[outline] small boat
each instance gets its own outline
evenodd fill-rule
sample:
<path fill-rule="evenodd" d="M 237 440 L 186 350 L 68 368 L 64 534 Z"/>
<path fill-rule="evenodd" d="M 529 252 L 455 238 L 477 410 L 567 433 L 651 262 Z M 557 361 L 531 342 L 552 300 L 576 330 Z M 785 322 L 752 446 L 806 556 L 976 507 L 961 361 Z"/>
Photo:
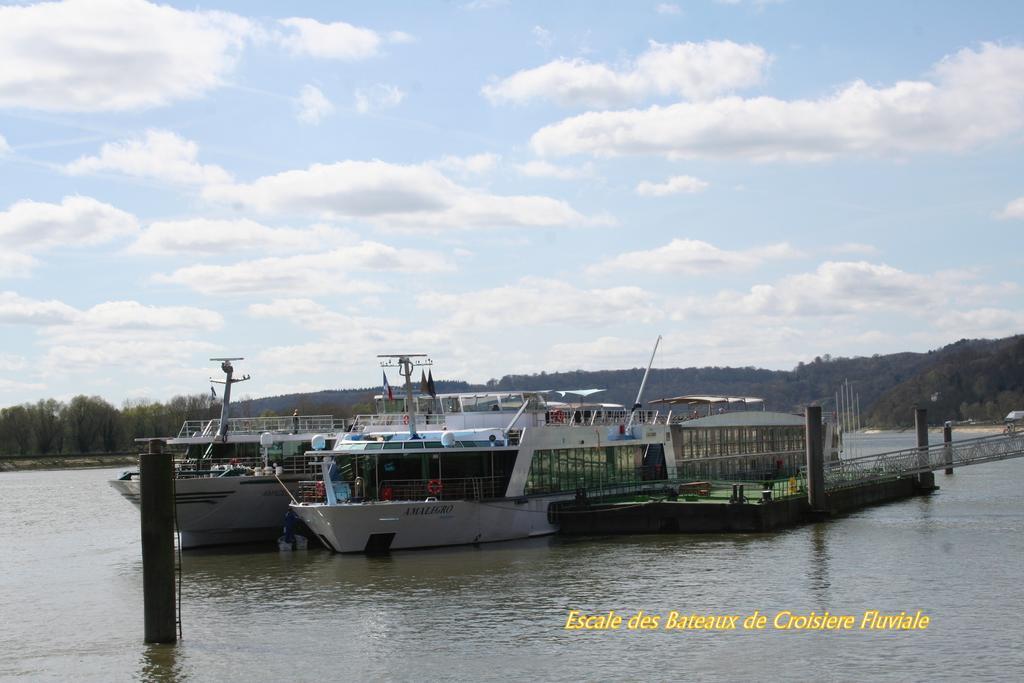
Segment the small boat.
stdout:
<path fill-rule="evenodd" d="M 214 380 L 225 385 L 220 419 L 186 420 L 176 436 L 166 440 L 167 445 L 180 451 L 175 459 L 175 480 L 176 519 L 183 549 L 237 543 L 274 542 L 281 536 L 289 503 L 299 490 L 299 482 L 319 473 L 319 463 L 308 460 L 306 453 L 318 448 L 329 448 L 345 426 L 345 422 L 329 415 L 297 415 L 278 417 L 229 417 L 231 385 L 249 378 L 234 378 L 232 362 L 240 358 L 219 359 L 225 380 Z M 139 506 L 140 481 L 138 469 L 124 473 L 109 484 L 130 502 Z"/>

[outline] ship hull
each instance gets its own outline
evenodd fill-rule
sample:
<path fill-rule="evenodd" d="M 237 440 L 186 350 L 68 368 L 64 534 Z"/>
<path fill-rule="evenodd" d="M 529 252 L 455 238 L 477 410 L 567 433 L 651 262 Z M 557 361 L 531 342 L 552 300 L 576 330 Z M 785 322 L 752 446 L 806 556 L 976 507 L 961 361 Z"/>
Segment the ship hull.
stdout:
<path fill-rule="evenodd" d="M 281 535 L 285 517 L 291 498 L 275 477 L 256 476 L 175 479 L 176 514 L 182 549 L 241 543 L 273 542 Z M 140 503 L 140 481 L 136 479 L 109 482 L 121 495 L 138 507 Z M 281 481 L 292 495 L 297 495 L 299 475 L 281 476 Z"/>
<path fill-rule="evenodd" d="M 292 504 L 292 509 L 317 537 L 331 550 L 342 553 L 381 552 L 392 550 L 486 543 L 528 538 L 556 533 L 557 527 L 548 517 L 548 507 L 553 498 L 502 499 L 479 501 L 451 500 L 400 501 L 327 505 L 323 504 Z"/>

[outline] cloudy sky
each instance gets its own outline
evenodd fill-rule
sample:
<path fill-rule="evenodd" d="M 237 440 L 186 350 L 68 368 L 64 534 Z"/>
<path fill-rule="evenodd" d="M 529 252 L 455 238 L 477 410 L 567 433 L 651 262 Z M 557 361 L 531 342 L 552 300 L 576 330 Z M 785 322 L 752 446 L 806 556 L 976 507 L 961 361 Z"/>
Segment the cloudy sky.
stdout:
<path fill-rule="evenodd" d="M 251 396 L 379 383 L 378 353 L 425 352 L 435 358 L 435 377 L 482 381 L 509 373 L 644 366 L 656 335 L 665 335 L 656 366 L 733 365 L 786 369 L 825 353 L 835 356 L 926 350 L 963 338 L 1024 333 L 1024 5 L 1017 1 L 976 3 L 693 0 L 660 3 L 464 1 L 364 3 L 227 2 L 153 4 L 140 0 L 0 4 L 0 405 L 87 393 L 113 401 L 205 391 L 215 355 L 245 356 Z"/>

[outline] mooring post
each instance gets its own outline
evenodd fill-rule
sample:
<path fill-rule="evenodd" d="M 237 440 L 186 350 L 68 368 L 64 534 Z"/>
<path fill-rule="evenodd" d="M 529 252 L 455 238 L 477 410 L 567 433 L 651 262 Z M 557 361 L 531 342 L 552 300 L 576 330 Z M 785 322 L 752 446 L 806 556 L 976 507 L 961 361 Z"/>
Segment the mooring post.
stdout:
<path fill-rule="evenodd" d="M 813 511 L 824 511 L 826 507 L 824 472 L 824 457 L 821 420 L 822 410 L 820 406 L 807 406 L 805 414 L 806 424 L 805 428 L 806 446 L 808 501 Z"/>
<path fill-rule="evenodd" d="M 141 543 L 143 566 L 144 636 L 146 643 L 173 643 L 177 641 L 174 566 L 174 515 L 173 466 L 171 454 L 163 452 L 163 440 L 149 440 L 147 452 L 140 456 Z"/>
<path fill-rule="evenodd" d="M 928 450 L 929 442 L 927 416 L 927 409 L 915 407 L 914 412 L 915 425 L 917 438 L 918 456 L 918 467 L 924 467 L 929 466 Z M 934 473 L 930 471 L 918 473 L 918 482 L 921 487 L 930 489 L 934 487 Z"/>
<path fill-rule="evenodd" d="M 947 421 L 944 426 L 943 432 L 944 452 L 944 460 L 946 465 L 945 474 L 950 475 L 954 473 L 953 464 L 952 433 L 952 427 L 951 423 Z"/>

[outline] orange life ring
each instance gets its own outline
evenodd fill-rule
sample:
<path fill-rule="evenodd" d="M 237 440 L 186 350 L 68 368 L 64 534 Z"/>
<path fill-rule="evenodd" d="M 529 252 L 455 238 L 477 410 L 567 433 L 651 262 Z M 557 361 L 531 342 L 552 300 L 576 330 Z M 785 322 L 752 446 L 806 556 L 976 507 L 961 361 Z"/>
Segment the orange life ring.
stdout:
<path fill-rule="evenodd" d="M 407 415 L 403 415 L 402 421 L 404 426 L 409 424 L 409 416 Z"/>
<path fill-rule="evenodd" d="M 393 496 L 393 490 L 391 486 L 385 485 L 381 490 L 380 496 L 382 500 L 388 501 L 392 500 Z"/>
<path fill-rule="evenodd" d="M 440 480 L 435 479 L 429 481 L 427 485 L 427 490 L 428 494 L 433 495 L 438 495 L 443 491 L 443 486 Z"/>

